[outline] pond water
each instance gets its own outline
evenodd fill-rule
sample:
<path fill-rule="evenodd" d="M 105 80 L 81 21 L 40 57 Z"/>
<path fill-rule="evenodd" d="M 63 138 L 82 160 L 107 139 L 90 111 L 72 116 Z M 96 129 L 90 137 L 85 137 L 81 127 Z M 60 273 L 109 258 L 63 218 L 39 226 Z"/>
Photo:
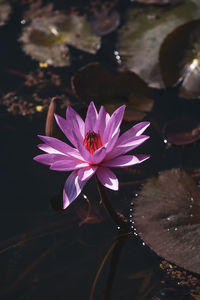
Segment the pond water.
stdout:
<path fill-rule="evenodd" d="M 70 43 L 71 65 L 59 67 L 45 61 L 40 61 L 28 55 L 22 48 L 21 34 L 34 19 L 42 17 L 37 10 L 50 3 L 46 1 L 30 6 L 32 1 L 10 1 L 11 11 L 6 22 L 0 27 L 1 45 L 0 85 L 1 101 L 0 105 L 1 161 L 0 247 L 1 279 L 0 299 L 27 299 L 111 299 L 115 300 L 130 299 L 140 300 L 177 299 L 199 299 L 199 281 L 193 285 L 189 283 L 189 275 L 199 280 L 198 274 L 188 272 L 165 261 L 146 245 L 135 228 L 133 215 L 134 205 L 146 180 L 164 170 L 181 167 L 191 174 L 197 184 L 200 180 L 199 137 L 200 105 L 195 84 L 195 95 L 190 98 L 183 93 L 179 96 L 181 81 L 170 87 L 164 88 L 157 76 L 151 81 L 149 76 L 144 76 L 135 63 L 125 61 L 124 66 L 120 51 L 119 32 L 127 21 L 130 9 L 146 9 L 146 4 L 137 4 L 127 1 L 107 1 L 104 7 L 101 2 L 72 2 L 59 1 L 54 4 L 54 10 L 66 11 L 69 15 L 76 9 L 82 15 L 95 13 L 98 7 L 117 11 L 117 15 L 100 20 L 101 24 L 113 18 L 108 31 L 100 38 L 102 46 L 93 53 L 78 48 L 78 41 Z M 100 201 L 95 179 L 90 180 L 79 197 L 64 212 L 60 209 L 62 190 L 68 173 L 51 171 L 45 166 L 34 162 L 32 158 L 40 153 L 36 146 L 39 142 L 38 134 L 45 135 L 46 116 L 50 99 L 58 95 L 62 101 L 60 109 L 62 115 L 66 104 L 71 104 L 84 118 L 89 101 L 93 100 L 111 110 L 117 105 L 126 104 L 129 111 L 122 125 L 122 132 L 140 121 L 151 121 L 151 126 L 144 132 L 151 138 L 133 152 L 150 154 L 151 158 L 140 165 L 115 171 L 121 185 L 118 192 L 108 191 L 108 195 L 115 209 L 123 213 L 129 222 L 129 230 L 125 233 L 119 230 L 106 211 Z M 138 78 L 129 84 L 127 79 L 115 79 L 116 74 L 123 74 L 126 65 L 132 64 L 129 71 L 138 73 L 146 83 L 139 83 Z M 103 92 L 100 90 L 105 83 L 98 78 L 95 89 L 84 81 L 84 76 L 93 77 L 98 76 L 98 72 L 110 80 Z M 93 62 L 98 63 L 112 75 L 106 75 L 103 70 L 87 71 L 82 75 L 80 69 Z M 56 45 L 65 45 L 69 37 L 61 36 Z M 165 15 L 175 8 L 170 6 L 160 8 Z M 149 20 L 160 18 L 153 12 L 148 12 Z M 143 98 L 153 99 L 153 106 L 148 103 Z M 169 29 L 169 33 L 182 23 L 175 23 L 174 27 Z M 153 60 L 150 51 L 145 60 Z M 169 198 L 175 191 L 169 188 L 168 192 Z M 140 100 L 141 105 L 133 104 L 136 98 Z M 177 277 L 177 271 L 184 275 L 181 279 Z M 42 15 L 49 17 L 47 8 Z M 79 41 L 85 38 L 84 34 L 79 37 Z M 102 98 L 102 102 L 98 98 L 98 92 Z M 187 21 L 194 20 L 192 15 Z M 40 43 L 40 37 L 34 44 Z M 120 90 L 120 84 L 125 87 Z M 70 83 L 73 78 L 74 86 Z M 74 77 L 78 73 L 80 77 Z"/>

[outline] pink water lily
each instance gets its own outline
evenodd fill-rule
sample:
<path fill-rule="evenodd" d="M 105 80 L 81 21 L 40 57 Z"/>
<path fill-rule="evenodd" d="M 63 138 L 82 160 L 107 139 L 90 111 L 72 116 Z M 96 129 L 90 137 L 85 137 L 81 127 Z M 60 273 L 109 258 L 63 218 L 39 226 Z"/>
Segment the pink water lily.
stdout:
<path fill-rule="evenodd" d="M 49 165 L 51 170 L 62 171 L 73 171 L 68 177 L 63 190 L 63 209 L 67 208 L 78 196 L 87 182 L 95 173 L 102 185 L 112 190 L 118 190 L 119 183 L 117 177 L 110 168 L 128 167 L 142 162 L 149 158 L 149 155 L 144 154 L 130 155 L 123 155 L 140 145 L 150 137 L 142 134 L 149 125 L 149 122 L 141 122 L 131 128 L 120 136 L 120 127 L 123 117 L 125 109 L 125 104 L 115 110 L 111 116 L 106 111 L 102 105 L 98 114 L 97 109 L 92 101 L 88 108 L 85 123 L 80 116 L 69 106 L 66 111 L 66 120 L 55 113 L 55 118 L 58 125 L 73 146 L 71 146 L 55 138 L 46 136 L 38 136 L 45 143 L 37 147 L 47 153 L 35 156 L 34 160 L 46 165 Z"/>

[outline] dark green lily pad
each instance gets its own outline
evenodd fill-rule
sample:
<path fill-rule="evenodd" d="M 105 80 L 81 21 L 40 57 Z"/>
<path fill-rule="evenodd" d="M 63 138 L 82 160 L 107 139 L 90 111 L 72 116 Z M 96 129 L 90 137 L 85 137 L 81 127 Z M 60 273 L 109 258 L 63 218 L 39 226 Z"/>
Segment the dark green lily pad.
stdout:
<path fill-rule="evenodd" d="M 191 177 L 182 169 L 171 169 L 160 173 L 157 177 L 150 178 L 142 188 L 135 203 L 134 214 L 135 227 L 136 227 L 138 233 L 145 243 L 160 256 L 177 265 L 189 271 L 199 273 L 200 275 L 200 241 L 199 237 L 200 233 L 200 190 Z"/>
<path fill-rule="evenodd" d="M 97 63 L 92 63 L 81 69 L 79 71 L 72 79 L 72 86 L 79 98 L 88 104 L 92 100 L 98 105 L 104 105 L 109 113 L 112 113 L 119 105 L 126 104 L 127 106 L 124 117 L 126 121 L 134 121 L 141 120 L 145 117 L 146 113 L 151 111 L 154 103 L 152 99 L 150 99 L 150 91 L 144 81 L 140 79 L 137 75 L 133 73 L 128 71 L 120 74 L 113 74 L 99 64 Z"/>
<path fill-rule="evenodd" d="M 86 20 L 85 16 L 71 15 L 66 15 L 62 12 L 54 11 L 50 17 L 35 17 L 29 25 L 25 26 L 24 30 L 20 39 L 22 42 L 24 51 L 35 59 L 39 61 L 48 65 L 52 65 L 57 67 L 61 67 L 65 66 L 70 65 L 70 56 L 69 49 L 67 44 L 71 45 L 81 50 L 94 54 L 96 53 L 100 46 L 100 38 L 94 35 L 91 30 L 89 25 Z"/>
<path fill-rule="evenodd" d="M 196 0 L 188 0 L 179 5 L 170 7 L 170 9 L 152 6 L 138 7 L 132 8 L 129 12 L 127 22 L 119 31 L 119 41 L 118 50 L 123 66 L 129 70 L 134 72 L 147 82 L 151 87 L 163 87 L 163 83 L 160 71 L 159 62 L 159 49 L 165 37 L 178 26 L 200 17 L 200 2 Z"/>
<path fill-rule="evenodd" d="M 200 98 L 200 39 L 199 34 L 200 26 L 200 22 L 198 19 L 197 21 L 193 21 L 179 27 L 166 37 L 164 41 L 160 50 L 160 62 L 163 79 L 166 86 L 172 86 L 177 83 L 181 82 L 180 92 L 180 96 L 188 99 L 193 98 Z"/>
<path fill-rule="evenodd" d="M 10 15 L 12 10 L 11 6 L 9 2 L 5 0 L 0 0 L 0 26 L 4 25 L 7 21 Z"/>

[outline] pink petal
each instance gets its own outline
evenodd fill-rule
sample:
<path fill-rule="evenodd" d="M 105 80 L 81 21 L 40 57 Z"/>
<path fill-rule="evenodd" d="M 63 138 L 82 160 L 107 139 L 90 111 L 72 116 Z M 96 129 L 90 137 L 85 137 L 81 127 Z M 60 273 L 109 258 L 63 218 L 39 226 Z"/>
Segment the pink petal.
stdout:
<path fill-rule="evenodd" d="M 63 191 L 63 209 L 66 209 L 77 197 L 81 192 L 83 188 L 86 183 L 86 181 L 82 181 L 78 178 L 77 171 L 77 170 L 73 172 L 72 172 L 68 178 L 65 184 Z"/>
<path fill-rule="evenodd" d="M 77 148 L 80 154 L 83 158 L 85 161 L 90 163 L 92 161 L 91 159 L 91 155 L 89 151 L 87 150 L 76 136 L 74 132 L 72 130 L 72 133 L 74 137 L 75 141 L 76 139 Z"/>
<path fill-rule="evenodd" d="M 94 153 L 92 157 L 92 163 L 97 164 L 98 164 L 105 158 L 106 152 L 106 148 L 104 147 L 100 147 L 102 148 L 97 149 Z"/>
<path fill-rule="evenodd" d="M 55 154 L 43 154 L 39 155 L 33 158 L 34 160 L 38 162 L 46 165 L 50 165 L 57 160 L 63 160 L 67 157 L 65 155 Z"/>
<path fill-rule="evenodd" d="M 144 154 L 139 154 L 137 155 L 132 155 L 120 156 L 115 158 L 108 161 L 106 161 L 101 164 L 103 168 L 104 167 L 127 167 L 133 165 L 138 164 L 148 159 L 151 156 Z"/>
<path fill-rule="evenodd" d="M 38 148 L 43 151 L 50 154 L 60 154 L 62 153 L 58 151 L 46 144 L 40 144 L 36 146 L 38 147 Z"/>
<path fill-rule="evenodd" d="M 101 184 L 110 189 L 114 190 L 118 190 L 119 186 L 119 184 L 118 180 L 116 176 L 110 169 L 103 167 L 99 167 L 96 172 L 98 178 L 101 183 Z"/>
<path fill-rule="evenodd" d="M 89 131 L 93 131 L 95 130 L 95 126 L 97 121 L 98 115 L 96 108 L 94 104 L 94 102 L 91 102 L 88 108 L 86 117 L 85 122 L 85 136 Z"/>
<path fill-rule="evenodd" d="M 69 105 L 66 111 L 66 119 L 70 125 L 73 121 L 73 124 L 77 124 L 78 126 L 78 128 L 81 134 L 82 138 L 84 138 L 85 134 L 85 124 L 84 122 L 78 113 L 76 113 L 76 111 L 70 106 Z"/>
<path fill-rule="evenodd" d="M 56 114 L 54 114 L 55 119 L 58 125 L 65 135 L 70 142 L 76 147 L 77 147 L 76 142 L 73 136 L 72 131 L 73 129 L 76 133 L 76 137 L 77 136 L 79 140 L 83 141 L 83 138 L 78 127 L 78 126 L 77 122 L 73 122 L 68 120 L 68 121 Z"/>
<path fill-rule="evenodd" d="M 89 163 L 84 163 L 77 160 L 74 160 L 69 157 L 68 159 L 67 156 L 64 160 L 60 160 L 54 161 L 51 165 L 50 169 L 52 170 L 61 171 L 69 171 L 76 170 L 82 168 L 90 166 L 87 164 Z"/>
<path fill-rule="evenodd" d="M 112 151 L 116 144 L 117 143 L 120 131 L 119 129 L 117 133 L 116 131 L 116 133 L 108 142 L 105 146 L 106 146 L 106 152 L 108 155 L 111 151 L 112 154 Z"/>
<path fill-rule="evenodd" d="M 97 133 L 99 133 L 102 138 L 106 125 L 106 116 L 107 114 L 105 110 L 104 106 L 101 106 L 98 117 L 96 123 L 94 131 Z"/>
<path fill-rule="evenodd" d="M 120 136 L 119 140 L 119 144 L 122 144 L 127 143 L 125 142 L 131 138 L 138 136 L 140 136 L 146 129 L 150 124 L 150 122 L 141 122 L 137 124 L 130 129 L 128 130 Z"/>
<path fill-rule="evenodd" d="M 78 153 L 77 149 L 73 148 L 67 144 L 55 138 L 51 137 L 38 135 L 39 138 L 49 146 L 56 150 L 69 156 L 72 156 L 77 158 L 78 159 L 83 160 L 83 159 L 79 153 Z"/>
<path fill-rule="evenodd" d="M 123 105 L 116 110 L 114 112 L 110 118 L 106 127 L 103 137 L 103 143 L 106 143 L 108 141 L 116 134 L 120 127 L 121 123 L 122 122 L 125 108 L 125 105 Z"/>
<path fill-rule="evenodd" d="M 91 167 L 83 168 L 79 170 L 78 171 L 78 176 L 81 181 L 89 180 L 95 173 L 97 169 L 98 168 L 93 166 Z"/>
<path fill-rule="evenodd" d="M 149 136 L 141 135 L 139 136 L 132 136 L 128 139 L 130 140 L 124 140 L 124 144 L 119 144 L 120 137 L 118 140 L 113 150 L 106 156 L 106 160 L 109 159 L 111 159 L 115 157 L 119 156 L 128 152 L 134 149 L 139 146 L 149 138 Z"/>

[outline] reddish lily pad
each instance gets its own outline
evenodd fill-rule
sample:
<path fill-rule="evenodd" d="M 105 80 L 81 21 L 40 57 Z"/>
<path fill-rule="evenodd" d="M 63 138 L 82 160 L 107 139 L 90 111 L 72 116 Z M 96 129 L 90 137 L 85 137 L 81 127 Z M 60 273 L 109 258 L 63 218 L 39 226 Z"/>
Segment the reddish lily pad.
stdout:
<path fill-rule="evenodd" d="M 147 82 L 150 86 L 159 88 L 163 86 L 159 63 L 159 49 L 165 37 L 178 26 L 187 23 L 187 22 L 200 17 L 200 2 L 195 0 L 188 0 L 176 6 L 172 6 L 168 9 L 161 7 L 154 6 L 134 7 L 130 9 L 126 23 L 119 31 L 119 39 L 118 50 L 122 65 L 127 69 L 134 72 Z"/>
<path fill-rule="evenodd" d="M 136 0 L 136 2 L 140 3 L 149 4 L 164 5 L 176 5 L 184 1 L 182 0 Z"/>
<path fill-rule="evenodd" d="M 70 56 L 69 49 L 67 44 L 71 45 L 81 50 L 94 54 L 96 53 L 100 46 L 100 38 L 94 35 L 91 30 L 89 25 L 84 16 L 79 16 L 74 14 L 68 15 L 58 11 L 53 11 L 50 17 L 42 16 L 34 18 L 30 24 L 24 27 L 24 30 L 20 39 L 22 42 L 24 51 L 35 59 L 39 61 L 48 65 L 52 65 L 57 67 L 61 67 L 65 66 L 70 65 Z"/>
<path fill-rule="evenodd" d="M 165 137 L 167 141 L 171 144 L 178 145 L 183 145 L 190 144 L 199 140 L 200 138 L 200 121 L 195 119 L 191 117 L 181 117 L 176 119 L 169 122 L 165 128 Z"/>
<path fill-rule="evenodd" d="M 147 113 L 151 111 L 154 103 L 152 99 L 150 99 L 150 91 L 145 82 L 133 73 L 128 71 L 117 75 L 111 73 L 106 69 L 97 63 L 92 63 L 81 69 L 79 71 L 72 79 L 72 86 L 79 98 L 88 104 L 93 99 L 97 105 L 103 104 L 108 112 L 111 113 L 119 106 L 122 104 L 126 104 L 127 106 L 125 113 L 125 120 L 129 121 L 133 121 L 142 120 Z"/>
<path fill-rule="evenodd" d="M 172 86 L 177 83 L 181 82 L 180 92 L 180 96 L 188 99 L 200 97 L 200 37 L 199 39 L 200 22 L 198 19 L 197 21 L 193 21 L 179 27 L 167 36 L 162 45 L 160 52 L 160 62 L 163 79 L 166 86 Z"/>
<path fill-rule="evenodd" d="M 136 201 L 134 211 L 135 226 L 138 233 L 145 243 L 160 256 L 177 265 L 189 271 L 200 274 L 200 244 L 199 240 L 200 228 L 200 190 L 191 177 L 182 169 L 171 169 L 160 173 L 157 177 L 150 178 L 142 188 Z"/>

